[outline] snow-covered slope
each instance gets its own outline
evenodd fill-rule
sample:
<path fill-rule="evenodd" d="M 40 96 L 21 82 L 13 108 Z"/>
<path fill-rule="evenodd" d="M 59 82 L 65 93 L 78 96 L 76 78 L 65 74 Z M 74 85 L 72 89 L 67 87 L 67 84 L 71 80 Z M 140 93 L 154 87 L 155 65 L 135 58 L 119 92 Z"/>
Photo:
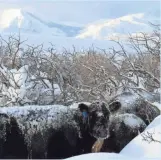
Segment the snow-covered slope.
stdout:
<path fill-rule="evenodd" d="M 161 159 L 161 116 L 158 116 L 158 117 L 154 119 L 152 123 L 145 129 L 145 131 L 132 140 L 120 153 L 120 154 L 128 156 L 130 156 L 138 158 L 142 158 L 149 159 L 147 158 L 157 159 Z"/>
<path fill-rule="evenodd" d="M 79 32 L 81 29 L 81 27 L 70 26 L 61 24 L 55 23 L 51 21 L 48 21 L 29 12 L 21 9 L 7 9 L 9 10 L 4 10 L 2 14 L 0 16 L 0 32 L 3 33 L 12 33 L 16 32 L 20 29 L 22 33 L 35 34 L 45 33 L 49 35 L 58 36 L 72 37 L 79 33 Z"/>
<path fill-rule="evenodd" d="M 70 158 L 64 159 L 67 160 L 145 160 L 147 159 L 141 158 L 137 158 L 129 156 L 121 155 L 122 154 L 110 153 L 89 153 L 91 154 L 86 154 L 78 156 L 75 156 Z M 159 160 L 158 158 L 157 160 Z"/>
<path fill-rule="evenodd" d="M 111 153 L 89 153 L 91 154 L 86 154 L 78 156 L 70 157 L 72 158 L 68 158 L 65 160 L 115 160 L 113 159 L 119 160 L 117 159 L 123 160 L 121 159 L 125 160 L 129 160 L 130 157 L 123 156 L 119 154 Z"/>
<path fill-rule="evenodd" d="M 117 47 L 117 45 L 108 40 L 114 39 L 115 40 L 119 38 L 123 40 L 126 40 L 128 36 L 128 32 L 132 34 L 132 36 L 138 35 L 140 31 L 148 32 L 148 34 L 151 30 L 147 24 L 148 20 L 146 16 L 142 13 L 127 15 L 113 19 L 108 19 L 100 20 L 96 22 L 92 22 L 86 26 L 79 25 L 75 26 L 72 23 L 68 22 L 68 24 L 64 23 L 56 22 L 52 19 L 48 18 L 48 15 L 43 15 L 40 13 L 33 13 L 33 12 L 21 9 L 11 9 L 13 8 L 4 10 L 2 14 L 0 14 L 0 34 L 4 37 L 8 37 L 9 34 L 16 34 L 20 31 L 22 39 L 27 40 L 27 44 L 33 45 L 34 44 L 39 44 L 53 42 L 56 48 L 63 48 L 61 47 L 69 48 L 73 46 L 81 48 L 89 48 L 92 44 L 99 48 L 111 48 L 111 46 Z M 47 46 L 48 48 L 48 43 Z"/>
<path fill-rule="evenodd" d="M 139 34 L 140 31 L 143 31 L 143 27 L 146 32 L 149 28 L 145 20 L 145 16 L 143 13 L 139 13 L 137 14 L 133 14 L 120 17 L 113 19 L 109 19 L 101 20 L 98 22 L 92 23 L 86 26 L 86 28 L 76 37 L 79 38 L 86 38 L 90 37 L 94 39 L 101 39 L 108 40 L 115 39 L 119 37 L 120 39 L 120 37 L 124 39 L 127 38 L 128 35 L 126 34 L 131 33 L 134 37 L 134 35 Z"/>
<path fill-rule="evenodd" d="M 21 32 L 31 34 L 38 34 L 47 33 L 45 34 L 56 36 L 75 37 L 79 39 L 89 38 L 98 39 L 102 39 L 107 40 L 118 37 L 126 38 L 128 32 L 132 33 L 133 35 L 137 32 L 141 31 L 145 31 L 149 29 L 149 28 L 145 20 L 145 15 L 142 13 L 128 15 L 112 19 L 99 20 L 98 22 L 94 22 L 90 24 L 85 27 L 71 26 L 63 24 L 56 23 L 50 20 L 47 20 L 47 18 L 43 18 L 46 16 L 41 16 L 35 13 L 31 13 L 31 12 L 20 9 L 7 9 L 9 10 L 4 10 L 2 14 L 0 16 L 0 32 L 5 33 L 7 32 L 12 33 L 17 32 L 20 27 L 21 31 Z"/>

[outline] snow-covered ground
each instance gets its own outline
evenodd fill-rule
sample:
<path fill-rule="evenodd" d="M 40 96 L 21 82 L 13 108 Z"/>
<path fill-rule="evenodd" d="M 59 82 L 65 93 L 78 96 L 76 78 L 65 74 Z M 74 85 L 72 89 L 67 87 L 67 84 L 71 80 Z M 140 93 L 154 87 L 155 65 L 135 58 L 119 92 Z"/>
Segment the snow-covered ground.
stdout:
<path fill-rule="evenodd" d="M 161 159 L 161 122 L 161 116 L 158 116 L 145 130 L 145 131 L 132 140 L 120 153 L 121 154 L 128 156 L 136 157 L 137 158 L 141 158 L 143 157 L 147 159 L 148 158 L 156 158 Z M 154 141 L 151 140 L 154 139 Z"/>
<path fill-rule="evenodd" d="M 86 154 L 82 155 L 69 158 L 65 159 L 68 160 L 119 160 L 117 159 L 129 160 L 129 157 L 124 156 L 119 154 L 113 153 L 89 153 L 91 154 Z"/>
<path fill-rule="evenodd" d="M 154 102 L 153 105 L 155 105 L 161 112 L 161 104 L 157 102 Z"/>
<path fill-rule="evenodd" d="M 129 143 L 119 154 L 113 153 L 96 153 L 86 154 L 69 158 L 65 159 L 68 160 L 91 160 L 89 159 L 96 160 L 112 160 L 116 159 L 131 160 L 144 160 L 151 159 L 160 160 L 161 158 L 161 115 L 157 117 L 152 121 L 152 122 L 145 130 L 145 131 L 140 134 Z M 161 108 L 161 104 L 157 103 L 158 104 L 154 103 L 159 107 L 157 108 Z M 153 137 L 154 141 L 150 141 L 152 140 Z"/>
<path fill-rule="evenodd" d="M 69 158 L 65 159 L 68 160 L 148 160 L 144 158 L 140 158 L 125 156 L 120 154 L 112 153 L 89 153 L 91 154 L 86 154 L 82 155 Z"/>

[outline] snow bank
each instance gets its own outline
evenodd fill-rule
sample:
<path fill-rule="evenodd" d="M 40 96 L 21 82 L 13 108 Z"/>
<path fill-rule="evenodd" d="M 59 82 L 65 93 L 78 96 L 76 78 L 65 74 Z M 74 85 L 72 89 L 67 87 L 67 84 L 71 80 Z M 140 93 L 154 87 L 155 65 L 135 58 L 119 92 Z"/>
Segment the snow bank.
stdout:
<path fill-rule="evenodd" d="M 161 104 L 157 102 L 156 102 L 152 103 L 152 104 L 157 107 L 160 111 L 161 113 Z"/>
<path fill-rule="evenodd" d="M 64 159 L 67 160 L 119 160 L 123 159 L 124 160 L 129 160 L 130 158 L 131 157 L 127 157 L 119 154 L 113 153 L 89 153 L 91 154 L 86 154 L 78 156 L 75 156 L 70 158 Z"/>
<path fill-rule="evenodd" d="M 132 140 L 120 153 L 121 154 L 128 156 L 130 156 L 138 158 L 154 158 L 161 159 L 161 122 L 161 116 L 158 116 L 145 130 L 145 131 Z M 157 142 L 151 141 L 151 140 L 151 135 L 156 141 Z M 144 140 L 144 136 L 145 138 L 147 140 Z"/>
<path fill-rule="evenodd" d="M 147 126 L 146 130 L 157 127 L 157 126 L 161 125 L 161 115 L 157 117 Z"/>
<path fill-rule="evenodd" d="M 89 153 L 91 154 L 87 154 L 76 156 L 70 158 L 64 159 L 67 160 L 146 160 L 148 159 L 141 158 L 137 158 L 129 156 L 131 157 L 129 157 L 124 155 L 113 153 Z"/>

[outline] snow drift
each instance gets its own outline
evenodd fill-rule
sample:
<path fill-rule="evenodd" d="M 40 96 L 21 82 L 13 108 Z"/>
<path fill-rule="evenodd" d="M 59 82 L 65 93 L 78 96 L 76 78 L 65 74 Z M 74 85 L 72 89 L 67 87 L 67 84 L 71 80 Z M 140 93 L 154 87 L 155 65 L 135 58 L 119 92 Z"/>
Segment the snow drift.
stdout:
<path fill-rule="evenodd" d="M 145 130 L 145 131 L 132 140 L 120 153 L 121 154 L 134 157 L 141 158 L 143 157 L 147 159 L 148 158 L 161 158 L 161 123 L 161 116 L 158 116 Z"/>

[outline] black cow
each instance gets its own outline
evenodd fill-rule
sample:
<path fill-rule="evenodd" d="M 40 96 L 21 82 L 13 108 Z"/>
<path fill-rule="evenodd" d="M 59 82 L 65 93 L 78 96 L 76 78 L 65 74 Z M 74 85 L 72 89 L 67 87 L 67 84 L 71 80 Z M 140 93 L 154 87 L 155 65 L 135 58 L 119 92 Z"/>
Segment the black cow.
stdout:
<path fill-rule="evenodd" d="M 0 158 L 3 159 L 1 158 L 9 159 L 14 158 L 18 158 L 22 159 L 23 158 L 27 158 L 28 153 L 27 149 L 27 145 L 25 143 L 24 138 L 20 129 L 18 126 L 18 125 L 15 118 L 14 117 L 10 117 L 6 114 L 2 113 L 0 113 Z"/>
<path fill-rule="evenodd" d="M 118 153 L 134 138 L 140 133 L 143 132 L 146 127 L 146 125 L 142 119 L 133 114 L 124 113 L 126 114 L 122 114 L 114 115 L 110 117 L 109 130 L 110 136 L 106 139 L 105 139 L 102 147 L 100 151 L 103 152 L 113 152 Z"/>
<path fill-rule="evenodd" d="M 114 152 L 118 153 L 134 138 L 138 135 L 138 132 L 143 132 L 146 126 L 157 117 L 160 113 L 160 111 L 151 103 L 157 100 L 159 100 L 159 96 L 155 94 L 153 95 L 149 93 L 143 94 L 143 97 L 140 97 L 140 96 L 130 92 L 124 92 L 114 97 L 109 101 L 109 105 L 108 106 L 110 111 L 109 126 L 108 131 L 109 129 L 109 136 L 108 138 L 104 140 L 103 146 L 99 146 L 99 142 L 98 140 L 98 145 L 102 152 Z M 148 102 L 143 98 L 145 98 L 150 102 Z M 95 146 L 97 146 L 97 142 L 95 142 Z"/>
<path fill-rule="evenodd" d="M 36 159 L 43 158 L 65 158 L 85 153 L 91 152 L 91 148 L 96 139 L 101 138 L 106 138 L 108 135 L 108 122 L 110 113 L 104 103 L 99 102 L 95 102 L 88 106 L 84 104 L 79 104 L 79 107 L 75 109 L 69 109 L 64 106 L 35 106 L 15 107 L 1 108 L 0 112 L 2 115 L 0 118 L 0 141 L 3 141 L 0 145 L 0 158 L 19 158 L 23 159 L 28 158 Z"/>
<path fill-rule="evenodd" d="M 120 94 L 111 99 L 109 103 L 109 110 L 110 110 L 112 114 L 116 114 L 131 113 L 136 115 L 142 119 L 144 120 L 144 121 L 147 125 L 155 119 L 160 113 L 159 109 L 153 105 L 153 104 L 146 101 L 146 100 L 139 96 L 132 94 L 134 93 L 128 92 L 124 92 Z M 151 102 L 153 102 L 153 98 L 149 96 L 147 96 L 148 100 Z"/>

